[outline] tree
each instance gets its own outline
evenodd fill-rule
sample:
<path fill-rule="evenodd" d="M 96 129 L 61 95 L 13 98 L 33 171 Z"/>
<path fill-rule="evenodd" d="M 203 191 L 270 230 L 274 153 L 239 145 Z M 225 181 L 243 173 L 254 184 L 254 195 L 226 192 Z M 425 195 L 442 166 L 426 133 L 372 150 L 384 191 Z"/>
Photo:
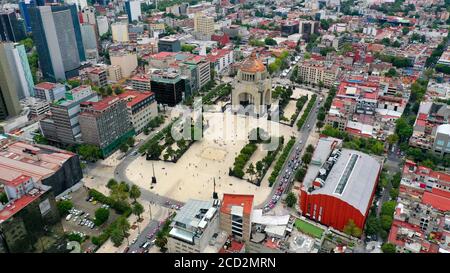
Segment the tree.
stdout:
<path fill-rule="evenodd" d="M 276 39 L 275 41 L 273 38 L 268 37 L 266 38 L 265 38 L 264 42 L 266 45 L 273 46 L 277 45 Z"/>
<path fill-rule="evenodd" d="M 134 137 L 130 137 L 126 140 L 126 144 L 130 147 L 133 147 L 135 143 L 135 139 Z"/>
<path fill-rule="evenodd" d="M 134 199 L 135 204 L 137 199 L 138 198 L 141 196 L 141 192 L 138 186 L 134 185 L 132 185 L 130 190 L 129 193 L 130 198 Z"/>
<path fill-rule="evenodd" d="M 122 143 L 120 146 L 120 151 L 124 153 L 125 153 L 127 152 L 129 148 L 127 144 L 126 143 Z"/>
<path fill-rule="evenodd" d="M 390 68 L 385 74 L 386 77 L 396 77 L 398 75 L 396 69 L 394 68 Z"/>
<path fill-rule="evenodd" d="M 384 202 L 382 206 L 381 213 L 383 215 L 387 215 L 392 217 L 394 213 L 396 205 L 396 202 L 394 201 L 386 201 L 388 202 Z"/>
<path fill-rule="evenodd" d="M 134 215 L 138 216 L 139 221 L 141 219 L 141 215 L 144 211 L 144 208 L 140 203 L 136 202 L 135 203 L 133 206 L 132 211 Z"/>
<path fill-rule="evenodd" d="M 40 134 L 36 134 L 33 138 L 34 142 L 38 144 L 44 144 L 44 145 L 48 144 L 48 141 L 42 134 L 38 133 Z"/>
<path fill-rule="evenodd" d="M 256 163 L 256 170 L 258 174 L 258 176 L 261 176 L 262 174 L 263 168 L 264 170 L 264 165 L 263 161 L 259 161 L 257 162 Z"/>
<path fill-rule="evenodd" d="M 162 152 L 162 147 L 157 143 L 153 143 L 152 146 L 151 144 L 147 150 L 147 154 L 150 159 L 158 159 L 160 156 Z"/>
<path fill-rule="evenodd" d="M 376 235 L 380 231 L 381 227 L 379 220 L 375 215 L 370 215 L 367 220 L 366 225 L 365 231 L 366 235 Z"/>
<path fill-rule="evenodd" d="M 389 231 L 391 227 L 393 220 L 392 216 L 388 215 L 381 215 L 380 220 L 380 222 L 381 228 L 387 231 Z"/>
<path fill-rule="evenodd" d="M 249 174 L 251 180 L 253 180 L 253 177 L 256 173 L 255 168 L 253 164 L 254 163 L 250 163 L 247 169 L 247 173 Z"/>
<path fill-rule="evenodd" d="M 96 226 L 99 226 L 106 222 L 108 219 L 110 214 L 109 209 L 105 208 L 100 208 L 95 211 L 95 217 L 94 222 Z"/>
<path fill-rule="evenodd" d="M 57 207 L 59 211 L 60 215 L 66 215 L 69 211 L 69 210 L 73 208 L 73 203 L 71 201 L 67 200 L 57 201 Z"/>
<path fill-rule="evenodd" d="M 385 253 L 396 253 L 396 246 L 390 243 L 384 243 L 381 248 L 384 254 Z"/>
<path fill-rule="evenodd" d="M 167 243 L 167 238 L 159 233 L 158 234 L 155 241 L 155 245 L 161 248 L 161 249 L 165 248 L 165 247 Z"/>
<path fill-rule="evenodd" d="M 127 219 L 123 215 L 116 220 L 116 228 L 120 230 L 125 238 L 128 240 L 128 236 L 129 236 L 128 232 L 130 228 L 130 225 Z"/>
<path fill-rule="evenodd" d="M 115 244 L 113 245 L 117 247 L 121 245 L 123 241 L 125 236 L 121 230 L 116 228 L 112 230 L 110 235 L 111 241 Z"/>
<path fill-rule="evenodd" d="M 344 230 L 342 231 L 348 235 L 350 235 L 356 237 L 360 237 L 362 233 L 361 229 L 357 227 L 353 219 L 349 219 L 348 223 L 344 226 Z"/>
<path fill-rule="evenodd" d="M 286 201 L 287 206 L 291 208 L 292 207 L 296 204 L 297 200 L 297 199 L 294 193 L 292 192 L 290 192 L 287 196 L 285 201 Z"/>
<path fill-rule="evenodd" d="M 111 189 L 119 184 L 118 183 L 115 179 L 110 179 L 107 184 L 107 188 Z"/>
<path fill-rule="evenodd" d="M 313 153 L 314 151 L 315 150 L 313 145 L 309 144 L 306 149 L 306 152 L 309 153 Z"/>
<path fill-rule="evenodd" d="M 302 162 L 306 164 L 307 165 L 311 162 L 312 156 L 312 154 L 307 152 L 307 153 L 304 154 L 302 158 Z"/>
<path fill-rule="evenodd" d="M 399 136 L 396 134 L 391 134 L 393 135 L 389 135 L 387 138 L 387 142 L 390 144 L 388 145 L 392 145 L 398 142 L 399 140 Z"/>
<path fill-rule="evenodd" d="M 97 161 L 101 156 L 102 155 L 101 151 L 98 146 L 89 144 L 83 144 L 78 147 L 77 152 L 84 160 L 87 160 L 93 162 Z"/>
<path fill-rule="evenodd" d="M 143 131 L 145 135 L 149 135 L 150 132 L 148 128 L 144 128 L 144 130 Z"/>
<path fill-rule="evenodd" d="M 28 38 L 21 40 L 19 43 L 23 45 L 24 45 L 26 52 L 30 52 L 33 48 L 34 44 L 32 39 L 31 38 Z"/>
<path fill-rule="evenodd" d="M 298 170 L 297 171 L 295 175 L 295 178 L 297 181 L 302 182 L 306 174 L 307 170 L 304 168 L 302 168 Z"/>
<path fill-rule="evenodd" d="M 403 27 L 402 29 L 402 33 L 403 35 L 407 35 L 409 32 L 410 31 L 408 27 Z"/>

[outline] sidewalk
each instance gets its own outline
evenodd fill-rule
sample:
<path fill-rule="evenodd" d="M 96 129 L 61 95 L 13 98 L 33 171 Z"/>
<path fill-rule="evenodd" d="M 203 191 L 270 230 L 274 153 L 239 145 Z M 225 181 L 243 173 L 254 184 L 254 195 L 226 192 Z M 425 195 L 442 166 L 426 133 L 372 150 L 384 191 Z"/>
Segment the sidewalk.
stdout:
<path fill-rule="evenodd" d="M 137 200 L 144 206 L 145 211 L 141 216 L 142 222 L 137 222 L 138 217 L 132 213 L 128 219 L 131 227 L 135 224 L 138 226 L 134 230 L 130 228 L 129 235 L 128 239 L 130 243 L 136 238 L 137 238 L 139 234 L 139 230 L 143 231 L 142 230 L 149 224 L 150 220 L 149 206 L 149 202 L 141 200 Z M 95 253 L 123 253 L 128 244 L 126 237 L 119 247 L 115 247 L 112 241 L 109 238 Z M 156 219 L 159 220 L 165 216 L 160 206 L 155 205 L 151 205 L 152 219 Z"/>

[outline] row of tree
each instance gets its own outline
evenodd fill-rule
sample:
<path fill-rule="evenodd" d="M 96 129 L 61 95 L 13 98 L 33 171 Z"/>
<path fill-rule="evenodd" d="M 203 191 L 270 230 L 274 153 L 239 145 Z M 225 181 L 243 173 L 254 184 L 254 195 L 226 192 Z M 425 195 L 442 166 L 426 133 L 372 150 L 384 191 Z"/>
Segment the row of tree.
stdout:
<path fill-rule="evenodd" d="M 315 94 L 313 94 L 306 107 L 301 117 L 297 122 L 297 128 L 300 130 L 303 126 L 307 119 L 312 109 L 317 98 L 317 95 Z"/>
<path fill-rule="evenodd" d="M 270 176 L 268 180 L 269 182 L 269 186 L 271 187 L 275 182 L 285 162 L 288 158 L 290 152 L 295 143 L 295 138 L 291 137 L 291 138 L 288 142 L 284 148 L 282 153 L 278 159 Z"/>

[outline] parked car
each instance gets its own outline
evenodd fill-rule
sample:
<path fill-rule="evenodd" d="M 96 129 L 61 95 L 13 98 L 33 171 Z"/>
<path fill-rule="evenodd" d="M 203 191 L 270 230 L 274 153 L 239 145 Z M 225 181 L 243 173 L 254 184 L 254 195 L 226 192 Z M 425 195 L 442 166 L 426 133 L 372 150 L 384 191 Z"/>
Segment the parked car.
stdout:
<path fill-rule="evenodd" d="M 66 221 L 70 221 L 71 217 L 72 219 L 72 214 L 68 214 L 66 217 Z"/>

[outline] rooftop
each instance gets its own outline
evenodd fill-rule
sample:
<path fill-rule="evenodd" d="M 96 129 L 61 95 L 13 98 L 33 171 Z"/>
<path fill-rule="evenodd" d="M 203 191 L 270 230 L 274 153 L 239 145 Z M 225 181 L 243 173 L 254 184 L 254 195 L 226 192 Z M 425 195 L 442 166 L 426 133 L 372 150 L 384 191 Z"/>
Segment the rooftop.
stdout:
<path fill-rule="evenodd" d="M 231 214 L 232 207 L 239 206 L 243 207 L 243 214 L 246 215 L 250 215 L 252 211 L 253 207 L 253 202 L 254 196 L 252 195 L 227 194 L 224 194 L 222 203 L 221 210 L 222 213 Z"/>
<path fill-rule="evenodd" d="M 36 88 L 50 90 L 48 89 L 53 89 L 59 86 L 63 86 L 64 85 L 48 82 L 43 82 L 36 84 L 35 87 Z"/>
<path fill-rule="evenodd" d="M 3 210 L 0 210 L 0 223 L 8 219 L 31 203 L 38 198 L 45 192 L 40 189 L 34 189 L 36 190 L 31 190 L 30 193 L 32 192 L 35 194 L 26 194 L 17 199 L 10 203 L 10 205 L 4 207 Z"/>
<path fill-rule="evenodd" d="M 240 65 L 240 70 L 244 72 L 252 73 L 263 72 L 267 69 L 266 68 L 262 61 L 257 58 L 256 53 L 257 52 L 252 52 L 251 56 L 243 62 L 241 66 Z"/>
<path fill-rule="evenodd" d="M 381 164 L 374 158 L 368 155 L 358 151 L 346 149 L 342 149 L 341 154 L 330 170 L 322 187 L 313 190 L 310 194 L 313 195 L 320 194 L 332 196 L 342 200 L 360 211 L 364 216 L 368 208 L 373 190 L 377 182 Z"/>
<path fill-rule="evenodd" d="M 154 93 L 152 92 L 140 92 L 133 90 L 129 90 L 119 95 L 120 98 L 126 101 L 127 101 L 127 107 L 132 107 L 137 104 L 146 99 L 152 96 L 154 96 Z"/>
<path fill-rule="evenodd" d="M 36 181 L 42 180 L 55 173 L 64 163 L 75 154 L 52 147 L 40 145 L 33 145 L 19 141 L 5 144 L 0 153 L 0 169 L 1 175 L 0 179 L 14 181 L 14 183 L 19 183 L 26 176 L 31 177 Z"/>
<path fill-rule="evenodd" d="M 120 98 L 115 96 L 110 96 L 102 99 L 101 101 L 95 102 L 90 101 L 82 102 L 81 105 L 86 106 L 95 111 L 102 111 L 108 108 L 112 105 L 116 103 L 120 100 Z"/>

